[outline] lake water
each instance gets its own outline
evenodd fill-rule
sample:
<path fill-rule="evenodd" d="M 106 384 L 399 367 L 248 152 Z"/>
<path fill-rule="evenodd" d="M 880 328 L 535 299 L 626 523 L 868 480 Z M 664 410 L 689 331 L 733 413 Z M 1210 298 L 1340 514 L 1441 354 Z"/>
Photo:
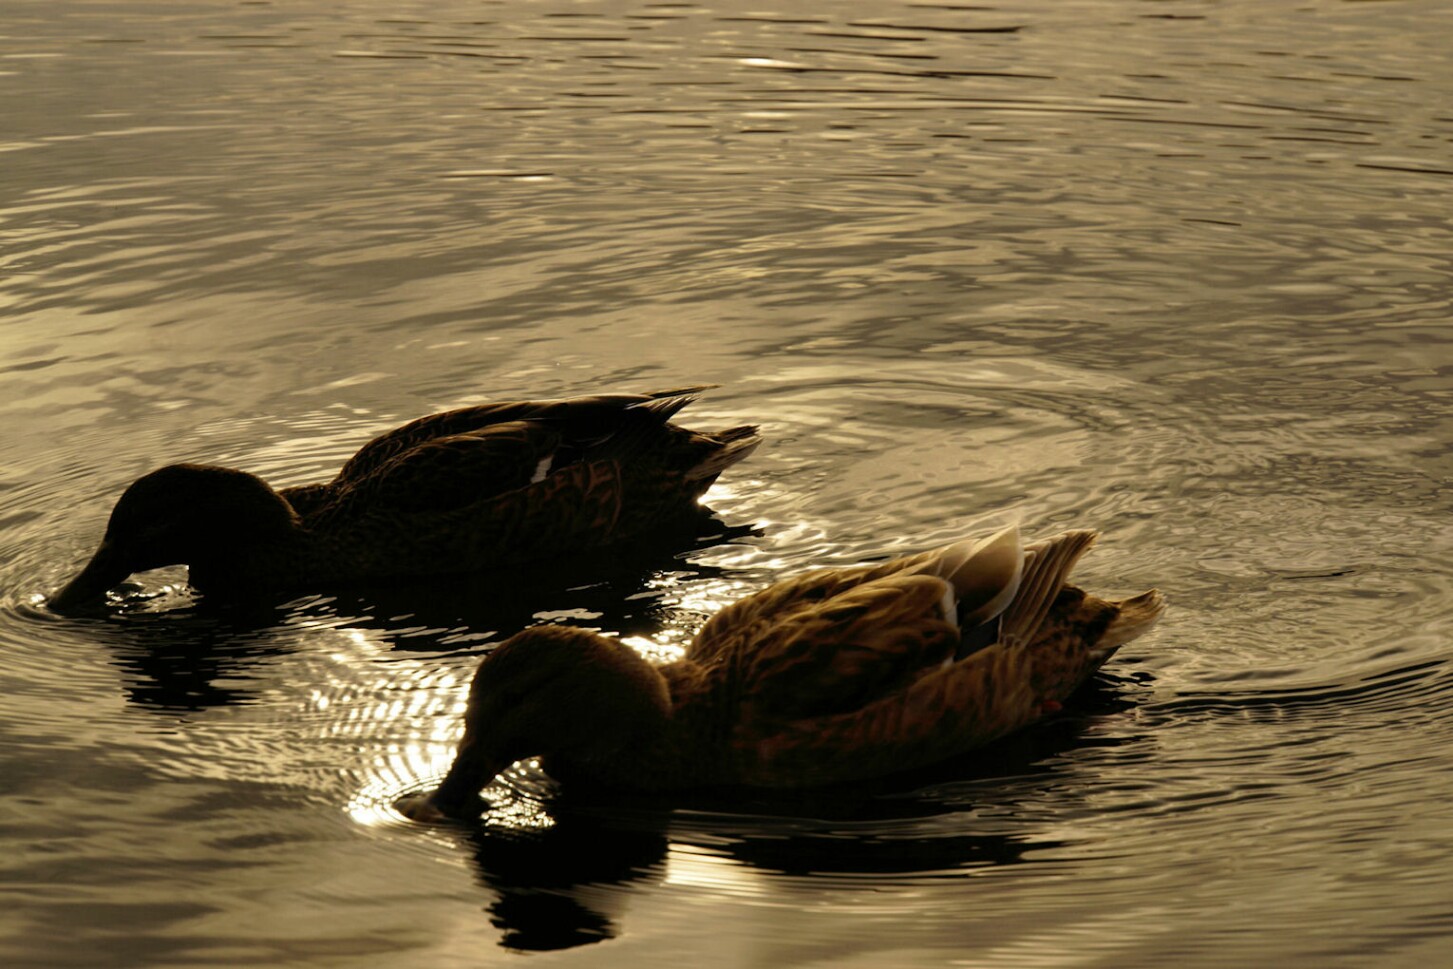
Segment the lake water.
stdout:
<path fill-rule="evenodd" d="M 530 966 L 1425 967 L 1442 963 L 1453 935 L 1453 326 L 1453 5 L 1432 2 L 1040 0 L 1008 3 L 848 2 L 0 0 L 0 652 L 0 963 L 22 967 L 427 966 Z M 388 805 L 447 766 L 467 678 L 489 645 L 533 620 L 577 621 L 668 651 L 717 607 L 790 572 L 939 544 L 987 520 L 1104 531 L 1077 575 L 1105 594 L 1161 587 L 1171 606 L 1159 629 L 1122 652 L 1065 715 L 963 764 L 831 796 L 682 803 L 558 803 L 539 773 L 521 767 L 490 789 L 486 821 L 475 830 L 408 825 Z M 426 412 L 491 399 L 701 384 L 722 384 L 682 416 L 697 427 L 760 423 L 768 442 L 708 496 L 724 522 L 752 532 L 675 556 L 645 552 L 511 583 L 488 578 L 242 605 L 193 597 L 179 569 L 142 575 L 99 619 L 60 619 L 42 603 L 89 555 L 119 489 L 142 472 L 179 459 L 237 465 L 287 485 L 325 478 L 371 434 Z"/>

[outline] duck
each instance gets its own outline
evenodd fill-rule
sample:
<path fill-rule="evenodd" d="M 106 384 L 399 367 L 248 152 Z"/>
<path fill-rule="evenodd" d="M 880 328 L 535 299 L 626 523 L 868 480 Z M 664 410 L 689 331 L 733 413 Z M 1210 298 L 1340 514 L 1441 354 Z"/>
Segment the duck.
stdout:
<path fill-rule="evenodd" d="M 762 442 L 757 427 L 744 425 L 713 433 L 690 430 L 671 421 L 708 386 L 641 394 L 614 394 L 483 404 L 425 416 L 369 440 L 329 482 L 275 489 L 253 473 L 226 467 L 181 463 L 147 473 L 126 488 L 115 504 L 99 546 L 85 567 L 48 602 L 60 613 L 96 605 L 109 590 L 132 574 L 168 565 L 187 565 L 189 584 L 198 592 L 288 589 L 386 581 L 515 566 L 627 541 L 700 516 L 699 500 L 722 472 L 747 457 Z"/>
<path fill-rule="evenodd" d="M 410 820 L 436 822 L 477 817 L 481 788 L 516 761 L 532 759 L 564 789 L 603 789 L 644 793 L 689 789 L 795 789 L 864 782 L 958 757 L 1053 714 L 1120 646 L 1151 630 L 1163 612 L 1165 598 L 1155 589 L 1117 601 L 1091 595 L 1067 582 L 1070 570 L 1096 539 L 1095 531 L 1075 530 L 1027 543 L 1015 526 L 874 564 L 814 571 L 770 585 L 711 616 L 677 660 L 655 665 L 618 639 L 569 625 L 538 625 L 522 630 L 484 656 L 472 680 L 455 758 L 435 790 L 404 796 L 396 806 Z"/>

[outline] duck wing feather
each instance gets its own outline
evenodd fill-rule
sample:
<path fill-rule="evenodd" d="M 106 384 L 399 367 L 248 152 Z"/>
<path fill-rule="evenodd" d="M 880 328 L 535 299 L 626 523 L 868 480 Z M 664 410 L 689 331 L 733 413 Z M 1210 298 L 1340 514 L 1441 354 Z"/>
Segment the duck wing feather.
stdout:
<path fill-rule="evenodd" d="M 568 446 L 581 450 L 602 444 L 624 431 L 646 424 L 659 428 L 709 386 L 703 386 L 644 394 L 599 395 L 553 400 L 502 402 L 468 407 L 422 417 L 376 437 L 363 446 L 343 467 L 334 482 L 335 486 L 364 480 L 411 450 L 443 439 L 463 435 L 475 435 L 495 425 L 523 421 L 539 422 L 549 425 Z"/>
<path fill-rule="evenodd" d="M 856 709 L 894 692 L 926 670 L 952 659 L 959 636 L 947 596 L 950 586 L 942 579 L 924 575 L 891 575 L 851 586 L 832 596 L 755 624 L 756 646 L 743 657 L 742 690 L 748 716 L 793 719 L 824 716 Z"/>
<path fill-rule="evenodd" d="M 385 508 L 408 512 L 446 512 L 525 487 L 544 478 L 561 444 L 561 435 L 548 424 L 524 419 L 488 425 L 473 431 L 431 439 L 394 456 L 366 477 L 349 482 L 339 493 L 340 503 L 362 500 L 380 509 Z"/>

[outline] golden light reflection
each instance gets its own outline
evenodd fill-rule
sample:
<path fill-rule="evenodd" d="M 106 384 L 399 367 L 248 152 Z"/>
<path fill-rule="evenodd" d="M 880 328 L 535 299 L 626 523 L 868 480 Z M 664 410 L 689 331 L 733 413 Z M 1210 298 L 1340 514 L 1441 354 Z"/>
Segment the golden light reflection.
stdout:
<path fill-rule="evenodd" d="M 703 617 L 712 615 L 755 589 L 754 584 L 745 580 L 716 577 L 674 589 L 669 601 L 677 609 L 688 611 Z"/>
<path fill-rule="evenodd" d="M 767 893 L 762 874 L 744 863 L 715 851 L 696 845 L 672 843 L 668 850 L 668 861 L 664 885 L 703 889 L 718 895 L 733 895 L 745 897 L 761 897 Z"/>
<path fill-rule="evenodd" d="M 747 57 L 739 58 L 738 62 L 744 66 L 762 68 L 790 70 L 799 70 L 808 66 L 799 62 L 763 57 Z"/>
<path fill-rule="evenodd" d="M 685 638 L 684 630 L 664 629 L 655 639 L 642 636 L 621 636 L 621 641 L 650 661 L 657 664 L 669 663 L 681 658 L 685 652 L 685 643 L 679 641 Z"/>
<path fill-rule="evenodd" d="M 371 766 L 368 771 L 370 778 L 347 805 L 347 812 L 355 821 L 364 826 L 397 825 L 405 819 L 393 806 L 402 796 L 431 789 L 445 773 L 453 756 L 453 744 L 416 742 L 393 747 L 387 751 L 382 759 Z"/>
<path fill-rule="evenodd" d="M 333 735 L 365 740 L 382 734 L 395 739 L 358 769 L 347 811 L 362 826 L 396 826 L 407 823 L 394 807 L 403 796 L 432 789 L 449 769 L 463 725 L 468 683 L 476 668 L 476 657 L 450 657 L 427 664 L 401 660 L 388 643 L 364 629 L 340 629 L 350 645 L 349 665 L 357 669 L 360 652 L 378 661 L 376 681 L 313 690 L 311 707 L 327 713 Z M 695 553 L 713 567 L 707 575 L 695 569 L 658 572 L 644 583 L 649 594 L 666 607 L 664 621 L 649 634 L 624 635 L 620 640 L 652 662 L 662 664 L 681 659 L 704 619 L 764 585 L 762 577 L 784 570 L 790 563 L 756 545 L 720 545 Z M 481 792 L 485 824 L 512 829 L 538 829 L 555 825 L 539 793 L 549 782 L 537 763 L 523 762 L 510 768 Z M 683 857 L 679 880 L 754 891 L 729 860 L 689 849 Z M 719 512 L 760 496 L 768 483 L 736 480 L 714 485 L 703 500 Z M 537 621 L 564 621 L 591 627 L 602 616 L 577 607 L 534 615 Z M 802 525 L 799 532 L 810 541 L 819 537 L 817 530 Z M 604 627 L 603 635 L 617 635 Z"/>
<path fill-rule="evenodd" d="M 246 423 L 248 445 L 234 449 L 218 447 L 216 461 L 250 469 L 277 487 L 328 479 L 369 437 L 391 425 L 391 415 L 378 415 L 363 409 L 336 404 L 286 419 L 275 418 L 262 422 L 251 420 L 244 422 L 232 418 L 209 421 L 195 430 L 198 437 L 235 440 L 239 423 Z M 378 378 L 377 373 L 344 378 L 346 382 L 357 383 Z M 327 388 L 311 388 L 292 392 L 296 394 L 324 392 Z"/>
<path fill-rule="evenodd" d="M 351 819 L 366 827 L 412 826 L 394 807 L 403 796 L 428 791 L 438 784 L 451 765 L 462 728 L 469 684 L 478 660 L 472 656 L 398 661 L 388 643 L 366 630 L 338 630 L 378 662 L 362 667 L 358 655 L 338 657 L 353 675 L 365 670 L 377 673 L 372 682 L 333 683 L 309 691 L 309 708 L 328 712 L 325 738 L 347 739 L 367 753 L 370 742 L 375 742 L 371 763 L 364 764 L 346 810 Z M 542 773 L 537 762 L 527 761 L 512 766 L 482 792 L 485 822 L 494 827 L 536 831 L 556 824 L 532 790 L 541 786 Z M 381 736 L 394 739 L 376 744 Z"/>
<path fill-rule="evenodd" d="M 449 766 L 461 727 L 468 685 L 475 663 L 472 657 L 460 657 L 457 665 L 426 659 L 398 661 L 391 639 L 378 631 L 350 627 L 331 630 L 344 647 L 329 656 L 337 673 L 307 692 L 307 709 L 320 715 L 323 740 L 343 741 L 367 757 L 371 748 L 373 761 L 355 768 L 362 777 L 346 808 L 350 816 L 362 825 L 399 824 L 404 821 L 393 806 L 398 798 L 438 782 Z"/>
<path fill-rule="evenodd" d="M 739 495 L 739 489 L 719 479 L 708 488 L 701 498 L 700 503 L 708 507 L 713 507 L 717 503 L 734 501 Z"/>
<path fill-rule="evenodd" d="M 136 574 L 118 589 L 108 590 L 105 595 L 108 605 L 131 614 L 151 614 L 164 613 L 185 608 L 195 603 L 197 596 L 184 577 L 176 578 L 179 571 L 178 567 L 167 567 Z M 149 583 L 158 578 L 163 580 L 161 584 L 152 587 Z"/>

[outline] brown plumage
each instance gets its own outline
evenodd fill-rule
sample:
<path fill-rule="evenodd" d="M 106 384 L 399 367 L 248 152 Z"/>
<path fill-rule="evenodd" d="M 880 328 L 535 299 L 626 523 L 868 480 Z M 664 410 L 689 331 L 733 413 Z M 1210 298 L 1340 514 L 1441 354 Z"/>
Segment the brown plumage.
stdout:
<path fill-rule="evenodd" d="M 421 418 L 367 442 L 331 482 L 274 490 L 258 477 L 235 469 L 186 464 L 168 466 L 136 480 L 116 502 L 102 544 L 86 568 L 50 602 L 60 611 L 93 601 L 133 572 L 174 564 L 190 565 L 190 581 L 198 590 L 288 588 L 454 573 L 563 555 L 627 539 L 685 520 L 699 509 L 698 500 L 721 472 L 747 456 L 761 442 L 754 427 L 743 426 L 712 434 L 691 431 L 669 422 L 703 387 L 641 395 L 606 395 L 551 401 L 510 402 L 470 407 Z"/>
<path fill-rule="evenodd" d="M 705 624 L 680 660 L 656 667 L 619 641 L 568 626 L 537 626 L 512 637 L 482 661 L 471 687 L 464 731 L 453 766 L 437 791 L 404 801 L 400 809 L 417 820 L 468 814 L 481 787 L 513 761 L 535 755 L 557 780 L 643 790 L 704 786 L 805 787 L 867 779 L 934 763 L 969 751 L 1051 713 L 1122 644 L 1152 628 L 1164 605 L 1154 590 L 1119 602 L 1101 600 L 1067 584 L 1067 574 L 1096 536 L 1079 530 L 1025 545 L 1013 527 L 989 536 L 874 565 L 814 572 L 777 583 L 722 610 Z"/>

